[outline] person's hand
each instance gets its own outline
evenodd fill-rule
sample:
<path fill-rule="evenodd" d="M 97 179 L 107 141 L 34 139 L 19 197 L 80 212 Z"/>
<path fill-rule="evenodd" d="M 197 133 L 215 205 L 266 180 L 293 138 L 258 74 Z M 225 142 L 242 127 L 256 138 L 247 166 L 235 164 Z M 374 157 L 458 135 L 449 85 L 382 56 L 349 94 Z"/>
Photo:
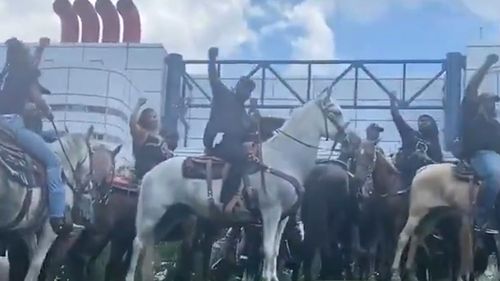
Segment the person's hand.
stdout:
<path fill-rule="evenodd" d="M 218 56 L 218 51 L 219 51 L 217 47 L 211 47 L 208 52 L 209 61 L 210 60 L 216 60 L 216 59 Z"/>
<path fill-rule="evenodd" d="M 489 65 L 493 65 L 498 62 L 499 58 L 498 55 L 494 54 L 491 54 L 487 56 L 486 61 Z"/>
<path fill-rule="evenodd" d="M 50 45 L 50 39 L 47 37 L 41 37 L 39 40 L 39 46 L 43 48 L 45 48 Z"/>
<path fill-rule="evenodd" d="M 54 116 L 52 112 L 50 112 L 47 114 L 47 118 L 50 122 L 54 122 Z"/>
<path fill-rule="evenodd" d="M 139 98 L 137 102 L 137 106 L 141 107 L 142 106 L 147 102 L 147 99 L 143 97 L 142 97 L 140 98 Z"/>
<path fill-rule="evenodd" d="M 398 107 L 398 102 L 396 98 L 394 98 L 390 97 L 390 105 L 391 109 L 399 108 Z"/>

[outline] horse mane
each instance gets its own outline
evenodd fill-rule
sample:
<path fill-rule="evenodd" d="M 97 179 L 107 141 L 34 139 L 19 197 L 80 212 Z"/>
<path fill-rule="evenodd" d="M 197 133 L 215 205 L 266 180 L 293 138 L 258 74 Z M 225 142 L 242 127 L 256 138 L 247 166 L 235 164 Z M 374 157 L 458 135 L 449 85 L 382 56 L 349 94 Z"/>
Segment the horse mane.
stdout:
<path fill-rule="evenodd" d="M 393 162 L 380 152 L 381 151 L 376 150 L 377 156 L 378 158 L 383 159 L 388 170 L 390 172 L 399 176 L 400 172 L 395 166 Z"/>

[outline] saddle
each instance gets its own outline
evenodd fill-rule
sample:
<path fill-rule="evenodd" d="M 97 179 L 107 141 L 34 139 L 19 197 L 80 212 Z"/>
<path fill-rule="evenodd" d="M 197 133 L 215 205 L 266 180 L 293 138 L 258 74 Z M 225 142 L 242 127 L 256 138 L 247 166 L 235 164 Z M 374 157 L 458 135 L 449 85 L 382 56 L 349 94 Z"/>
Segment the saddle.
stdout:
<path fill-rule="evenodd" d="M 4 167 L 10 179 L 27 188 L 32 188 L 41 187 L 46 185 L 46 175 L 44 166 L 19 147 L 15 138 L 10 130 L 0 125 L 0 165 Z"/>
<path fill-rule="evenodd" d="M 182 171 L 183 177 L 188 179 L 215 180 L 225 179 L 230 166 L 231 165 L 224 160 L 215 156 L 209 155 L 201 155 L 203 156 L 187 157 L 182 166 Z M 248 162 L 256 163 L 260 162 L 258 155 L 258 149 L 255 143 L 251 142 L 244 143 L 244 147 L 250 161 Z M 259 168 L 258 165 L 248 165 L 250 166 L 247 174 L 252 174 L 257 172 Z"/>
<path fill-rule="evenodd" d="M 481 179 L 480 177 L 471 165 L 467 162 L 463 160 L 460 160 L 453 168 L 453 175 L 459 180 L 468 182 L 479 183 Z"/>
<path fill-rule="evenodd" d="M 227 173 L 229 168 L 229 164 L 222 159 L 212 156 L 205 155 L 201 156 L 189 157 L 183 162 L 182 169 L 183 177 L 189 179 L 200 179 L 204 180 L 209 178 L 214 179 L 223 179 Z"/>

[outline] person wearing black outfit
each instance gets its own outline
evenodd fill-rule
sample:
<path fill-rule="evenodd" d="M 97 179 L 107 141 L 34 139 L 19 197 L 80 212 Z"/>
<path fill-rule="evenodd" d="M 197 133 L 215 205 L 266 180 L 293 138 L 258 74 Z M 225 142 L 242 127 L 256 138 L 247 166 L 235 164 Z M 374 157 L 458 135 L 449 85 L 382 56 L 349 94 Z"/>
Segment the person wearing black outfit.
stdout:
<path fill-rule="evenodd" d="M 488 71 L 499 59 L 497 55 L 493 54 L 488 56 L 483 64 L 477 71 L 470 80 L 465 90 L 465 95 L 462 102 L 462 153 L 460 158 L 469 162 L 475 170 L 484 181 L 484 188 L 480 194 L 479 202 L 476 219 L 476 227 L 482 231 L 496 232 L 496 220 L 493 212 L 500 187 L 500 124 L 496 119 L 496 107 L 495 103 L 500 101 L 500 97 L 489 93 L 484 93 L 478 96 L 478 89 Z"/>
<path fill-rule="evenodd" d="M 414 130 L 403 118 L 400 113 L 395 99 L 391 99 L 391 114 L 394 122 L 401 137 L 402 145 L 396 159 L 396 165 L 402 175 L 406 186 L 410 186 L 413 179 L 418 169 L 425 165 L 432 163 L 432 162 L 439 163 L 443 161 L 443 156 L 439 139 L 439 130 L 435 119 L 429 115 L 425 114 L 418 116 L 418 130 Z"/>
<path fill-rule="evenodd" d="M 71 215 L 67 212 L 65 198 L 65 185 L 62 180 L 62 169 L 60 160 L 44 141 L 41 136 L 27 128 L 23 119 L 23 115 L 28 104 L 33 103 L 38 110 L 43 113 L 44 117 L 53 122 L 54 118 L 50 107 L 42 97 L 41 87 L 38 81 L 41 74 L 34 63 L 27 47 L 20 41 L 13 37 L 6 42 L 7 48 L 7 54 L 6 65 L 2 73 L 5 79 L 0 96 L 0 124 L 10 130 L 16 139 L 18 145 L 28 153 L 43 163 L 46 169 L 49 205 L 50 226 L 57 235 L 70 233 L 75 227 L 80 228 L 82 227 L 71 223 Z"/>
<path fill-rule="evenodd" d="M 233 90 L 228 89 L 222 82 L 218 76 L 216 65 L 216 59 L 218 55 L 218 49 L 213 47 L 209 49 L 208 75 L 213 95 L 209 120 L 204 132 L 203 141 L 207 154 L 221 158 L 231 164 L 228 174 L 223 183 L 221 194 L 221 200 L 224 206 L 224 211 L 227 213 L 234 211 L 226 209 L 227 205 L 235 195 L 245 171 L 246 165 L 248 161 L 248 156 L 244 149 L 244 142 L 251 141 L 255 141 L 254 136 L 256 129 L 252 120 L 246 111 L 244 104 L 250 97 L 252 92 L 255 88 L 255 83 L 248 77 L 241 77 Z M 214 146 L 214 142 L 215 138 L 218 133 L 223 133 L 222 141 Z"/>
<path fill-rule="evenodd" d="M 137 103 L 131 117 L 129 122 L 130 130 L 133 140 L 133 152 L 135 159 L 135 172 L 137 180 L 141 180 L 145 174 L 158 164 L 172 157 L 172 152 L 170 151 L 166 142 L 159 134 L 159 123 L 157 113 L 151 108 L 146 108 L 140 112 L 141 108 L 147 101 L 145 98 L 140 98 Z"/>

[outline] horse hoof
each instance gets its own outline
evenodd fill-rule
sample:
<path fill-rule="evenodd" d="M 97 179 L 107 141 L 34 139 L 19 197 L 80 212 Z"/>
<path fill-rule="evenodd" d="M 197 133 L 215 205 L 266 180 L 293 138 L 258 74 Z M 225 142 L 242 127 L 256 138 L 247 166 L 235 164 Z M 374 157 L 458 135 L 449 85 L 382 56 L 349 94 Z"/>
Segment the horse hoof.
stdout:
<path fill-rule="evenodd" d="M 410 272 L 408 275 L 408 276 L 407 280 L 410 281 L 419 281 L 415 273 L 414 272 Z"/>
<path fill-rule="evenodd" d="M 376 275 L 378 274 L 371 274 L 368 278 L 367 280 L 370 281 L 377 281 L 377 276 Z"/>
<path fill-rule="evenodd" d="M 399 272 L 393 272 L 391 277 L 391 281 L 401 281 L 401 278 Z"/>

